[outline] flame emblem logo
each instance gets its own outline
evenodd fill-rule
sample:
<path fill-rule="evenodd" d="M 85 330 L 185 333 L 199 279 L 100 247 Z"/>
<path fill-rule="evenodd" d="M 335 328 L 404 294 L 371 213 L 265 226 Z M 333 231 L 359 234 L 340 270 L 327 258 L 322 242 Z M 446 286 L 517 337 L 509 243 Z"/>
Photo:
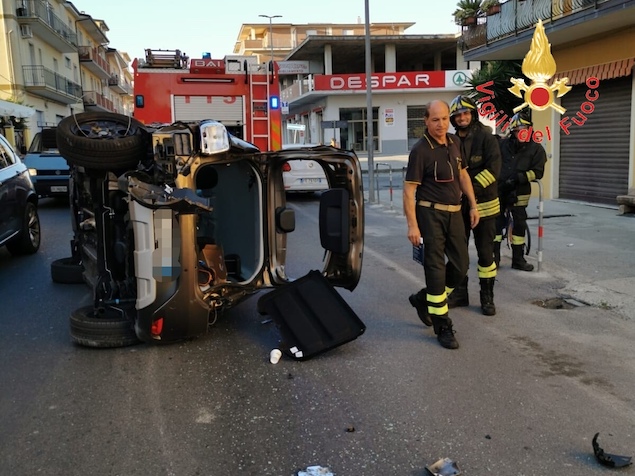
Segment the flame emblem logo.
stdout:
<path fill-rule="evenodd" d="M 567 85 L 568 77 L 557 80 L 550 86 L 546 82 L 556 73 L 556 64 L 551 52 L 551 46 L 546 35 L 543 25 L 542 20 L 539 20 L 534 31 L 530 48 L 523 61 L 522 66 L 522 73 L 533 81 L 529 87 L 522 78 L 511 78 L 513 86 L 507 89 L 517 97 L 524 99 L 524 102 L 512 110 L 516 113 L 528 106 L 534 110 L 541 111 L 551 107 L 562 114 L 567 110 L 554 102 L 555 97 L 560 97 L 571 91 L 571 86 Z"/>

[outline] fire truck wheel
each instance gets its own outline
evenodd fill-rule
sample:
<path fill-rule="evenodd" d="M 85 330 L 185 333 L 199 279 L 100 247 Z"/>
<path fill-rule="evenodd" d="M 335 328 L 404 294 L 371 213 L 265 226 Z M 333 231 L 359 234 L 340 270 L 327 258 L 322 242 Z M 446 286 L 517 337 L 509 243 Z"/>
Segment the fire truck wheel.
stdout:
<path fill-rule="evenodd" d="M 56 133 L 57 145 L 61 155 L 71 164 L 85 167 L 89 169 L 106 170 L 134 168 L 141 159 L 145 158 L 148 148 L 150 135 L 142 123 L 131 117 L 115 113 L 101 112 L 89 112 L 70 115 L 58 124 Z"/>

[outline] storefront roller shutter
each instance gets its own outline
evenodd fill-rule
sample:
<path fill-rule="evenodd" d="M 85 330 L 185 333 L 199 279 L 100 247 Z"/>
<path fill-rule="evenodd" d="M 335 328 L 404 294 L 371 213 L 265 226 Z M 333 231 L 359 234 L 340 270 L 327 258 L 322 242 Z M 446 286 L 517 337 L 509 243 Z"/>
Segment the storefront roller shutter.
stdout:
<path fill-rule="evenodd" d="M 598 89 L 599 97 L 593 104 L 595 108 L 582 126 L 571 123 L 569 136 L 560 130 L 560 144 L 559 197 L 596 203 L 616 204 L 616 196 L 627 192 L 628 184 L 632 76 L 601 81 Z M 585 95 L 588 89 L 585 83 L 573 87 L 571 91 L 562 97 L 562 105 L 566 110 L 562 117 L 575 117 L 582 104 L 587 101 Z"/>
<path fill-rule="evenodd" d="M 239 96 L 226 97 L 222 96 L 174 96 L 174 106 L 175 120 L 179 121 L 197 121 L 205 119 L 211 119 L 219 121 L 228 126 L 240 125 L 244 124 L 243 105 L 243 98 Z"/>

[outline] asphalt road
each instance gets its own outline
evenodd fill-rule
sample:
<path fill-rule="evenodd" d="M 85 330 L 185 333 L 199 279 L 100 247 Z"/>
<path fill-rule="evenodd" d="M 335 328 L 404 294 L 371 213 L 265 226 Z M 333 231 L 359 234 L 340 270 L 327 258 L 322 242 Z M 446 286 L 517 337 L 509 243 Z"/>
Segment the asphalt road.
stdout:
<path fill-rule="evenodd" d="M 361 282 L 355 292 L 340 292 L 368 327 L 359 339 L 308 361 L 297 362 L 285 357 L 275 366 L 267 362 L 269 353 L 280 337 L 274 325 L 256 312 L 257 295 L 221 316 L 206 337 L 170 346 L 141 345 L 106 351 L 73 346 L 68 335 L 69 311 L 91 301 L 84 285 L 61 285 L 50 282 L 50 261 L 69 255 L 70 223 L 66 206 L 46 200 L 41 209 L 44 238 L 41 251 L 33 257 L 13 258 L 0 249 L 0 383 L 0 473 L 10 475 L 293 475 L 311 465 L 327 466 L 336 476 L 425 475 L 425 466 L 445 456 L 457 462 L 464 475 L 597 475 L 607 473 L 593 458 L 591 440 L 596 431 L 606 452 L 631 455 L 635 452 L 635 416 L 632 390 L 635 386 L 635 333 L 631 322 L 609 310 L 586 306 L 553 310 L 534 304 L 554 296 L 566 283 L 545 273 L 520 273 L 503 267 L 495 290 L 498 316 L 486 317 L 479 313 L 475 266 L 470 267 L 471 307 L 452 311 L 461 348 L 453 352 L 439 347 L 431 331 L 421 324 L 406 297 L 422 285 L 423 269 L 412 261 L 403 217 L 367 206 L 364 262 Z M 319 266 L 323 255 L 317 249 L 317 200 L 304 196 L 292 199 L 298 226 L 289 241 L 289 275 L 298 276 Z"/>

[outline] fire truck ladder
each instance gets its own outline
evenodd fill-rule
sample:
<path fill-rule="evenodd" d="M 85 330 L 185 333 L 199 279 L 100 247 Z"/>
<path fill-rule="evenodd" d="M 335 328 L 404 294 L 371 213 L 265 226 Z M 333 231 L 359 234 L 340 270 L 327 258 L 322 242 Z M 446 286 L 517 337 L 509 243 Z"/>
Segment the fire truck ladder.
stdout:
<path fill-rule="evenodd" d="M 270 80 L 270 75 L 274 75 L 266 65 L 248 64 L 249 72 L 251 111 L 249 115 L 253 142 L 262 149 L 261 144 L 266 143 L 266 149 L 271 151 L 271 139 L 270 134 L 271 120 L 269 112 Z M 266 74 L 263 74 L 263 69 L 266 69 Z M 264 75 L 264 81 L 261 79 Z"/>

